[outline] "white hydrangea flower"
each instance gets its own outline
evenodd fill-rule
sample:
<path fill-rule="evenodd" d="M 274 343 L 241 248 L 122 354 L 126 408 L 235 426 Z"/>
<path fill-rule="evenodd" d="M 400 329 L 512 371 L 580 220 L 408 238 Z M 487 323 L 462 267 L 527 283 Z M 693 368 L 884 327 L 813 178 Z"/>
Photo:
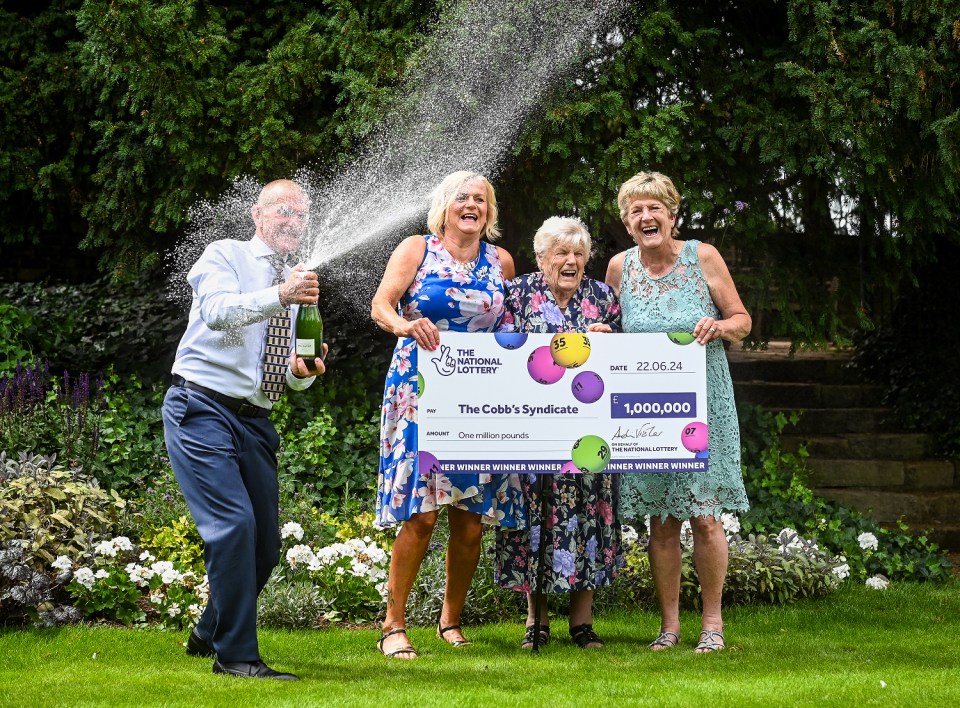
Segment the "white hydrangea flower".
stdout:
<path fill-rule="evenodd" d="M 156 558 L 148 551 L 144 551 L 139 555 L 139 560 L 146 562 L 153 562 Z"/>
<path fill-rule="evenodd" d="M 634 527 L 624 524 L 621 528 L 621 533 L 623 545 L 627 547 L 631 546 L 638 542 L 639 538 L 639 534 Z"/>
<path fill-rule="evenodd" d="M 876 550 L 878 547 L 878 539 L 873 533 L 865 532 L 860 534 L 857 538 L 858 543 L 863 550 Z"/>
<path fill-rule="evenodd" d="M 94 575 L 95 579 L 100 579 L 109 577 L 109 572 L 104 569 L 98 569 Z"/>
<path fill-rule="evenodd" d="M 161 580 L 164 584 L 169 585 L 182 580 L 182 576 L 175 568 L 171 568 L 164 571 L 161 575 Z"/>
<path fill-rule="evenodd" d="M 135 563 L 128 563 L 125 570 L 130 580 L 139 586 L 144 587 L 148 586 L 150 580 L 153 576 L 154 572 L 151 568 L 145 567 Z"/>
<path fill-rule="evenodd" d="M 149 599 L 152 604 L 160 604 L 163 602 L 164 594 L 158 590 L 150 594 Z"/>
<path fill-rule="evenodd" d="M 286 559 L 291 568 L 295 568 L 301 564 L 311 564 L 315 559 L 315 555 L 308 545 L 302 544 L 298 544 L 289 549 L 286 553 Z"/>
<path fill-rule="evenodd" d="M 131 551 L 133 547 L 132 543 L 128 537 L 124 536 L 118 536 L 113 539 L 112 543 L 115 548 L 122 551 Z"/>
<path fill-rule="evenodd" d="M 729 513 L 723 513 L 720 518 L 725 533 L 728 537 L 739 532 L 742 529 L 738 518 L 736 515 Z"/>
<path fill-rule="evenodd" d="M 118 550 L 111 539 L 111 541 L 102 541 L 95 546 L 93 550 L 95 555 L 104 556 L 115 557 Z"/>
<path fill-rule="evenodd" d="M 298 541 L 302 540 L 304 535 L 304 531 L 301 525 L 295 522 L 286 522 L 281 529 L 281 537 L 284 539 L 291 537 Z"/>
<path fill-rule="evenodd" d="M 198 620 L 202 613 L 203 609 L 198 603 L 194 603 L 188 606 L 187 615 L 194 620 Z"/>
<path fill-rule="evenodd" d="M 71 569 L 73 564 L 71 559 L 68 556 L 60 555 L 51 563 L 51 567 L 62 572 L 65 572 Z"/>
<path fill-rule="evenodd" d="M 74 574 L 74 579 L 79 583 L 88 589 L 92 588 L 95 582 L 94 572 L 88 568 L 84 567 L 77 570 Z"/>
<path fill-rule="evenodd" d="M 168 608 L 166 612 L 171 617 L 175 617 L 180 614 L 180 605 L 177 603 L 172 603 Z"/>
<path fill-rule="evenodd" d="M 833 568 L 832 567 L 832 571 L 840 580 L 845 579 L 849 576 L 850 572 L 850 568 L 848 564 L 844 563 Z"/>
<path fill-rule="evenodd" d="M 167 572 L 174 569 L 172 561 L 158 561 L 153 563 L 151 567 L 154 573 L 158 575 L 162 575 Z"/>
<path fill-rule="evenodd" d="M 889 581 L 885 576 L 878 574 L 867 579 L 865 583 L 867 587 L 878 590 L 885 590 L 889 585 Z"/>

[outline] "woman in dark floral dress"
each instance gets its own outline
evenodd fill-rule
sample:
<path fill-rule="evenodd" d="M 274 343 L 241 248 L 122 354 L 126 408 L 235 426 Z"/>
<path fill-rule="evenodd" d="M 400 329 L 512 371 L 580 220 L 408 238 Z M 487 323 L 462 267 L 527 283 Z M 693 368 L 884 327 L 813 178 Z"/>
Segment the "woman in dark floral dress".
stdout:
<path fill-rule="evenodd" d="M 502 587 L 528 593 L 527 629 L 520 648 L 532 649 L 536 616 L 533 595 L 537 573 L 537 553 L 541 539 L 546 539 L 544 593 L 571 592 L 569 631 L 580 648 L 597 648 L 604 645 L 592 628 L 593 589 L 609 584 L 623 563 L 619 519 L 617 514 L 619 481 L 616 474 L 553 475 L 552 514 L 542 532 L 540 481 L 537 475 L 521 476 L 528 513 L 527 530 L 497 529 L 496 555 L 497 579 Z M 506 312 L 501 330 L 537 333 L 572 332 L 611 332 L 620 330 L 620 308 L 613 290 L 603 283 L 584 277 L 585 265 L 590 255 L 591 237 L 579 219 L 552 217 L 546 220 L 534 236 L 534 247 L 540 271 L 518 277 L 507 284 Z M 549 641 L 549 615 L 545 602 L 541 607 L 541 645 Z"/>

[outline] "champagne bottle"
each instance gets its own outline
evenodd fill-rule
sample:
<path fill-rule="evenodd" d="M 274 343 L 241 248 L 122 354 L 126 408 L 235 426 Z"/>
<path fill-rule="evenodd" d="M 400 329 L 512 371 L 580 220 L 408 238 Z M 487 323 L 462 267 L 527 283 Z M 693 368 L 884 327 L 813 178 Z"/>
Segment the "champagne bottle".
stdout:
<path fill-rule="evenodd" d="M 303 358 L 308 369 L 312 372 L 317 371 L 314 362 L 315 358 L 322 357 L 323 323 L 318 308 L 316 304 L 306 304 L 299 307 L 295 324 L 295 348 L 297 356 Z"/>

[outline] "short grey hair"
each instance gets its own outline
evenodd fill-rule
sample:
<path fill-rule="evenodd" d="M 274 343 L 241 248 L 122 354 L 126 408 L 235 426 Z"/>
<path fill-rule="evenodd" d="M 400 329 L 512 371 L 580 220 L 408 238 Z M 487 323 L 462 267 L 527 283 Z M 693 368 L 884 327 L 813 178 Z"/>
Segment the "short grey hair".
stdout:
<path fill-rule="evenodd" d="M 534 235 L 534 251 L 538 261 L 554 247 L 560 245 L 579 246 L 584 249 L 587 261 L 590 257 L 592 244 L 589 232 L 584 223 L 578 217 L 562 217 L 554 216 L 546 219 Z"/>

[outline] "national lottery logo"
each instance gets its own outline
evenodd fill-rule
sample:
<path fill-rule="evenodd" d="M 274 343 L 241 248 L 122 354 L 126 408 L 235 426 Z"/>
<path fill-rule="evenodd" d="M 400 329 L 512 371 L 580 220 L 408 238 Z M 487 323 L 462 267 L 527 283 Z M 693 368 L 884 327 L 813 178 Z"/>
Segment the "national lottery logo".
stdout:
<path fill-rule="evenodd" d="M 496 374 L 502 366 L 500 359 L 496 357 L 483 356 L 477 355 L 473 349 L 458 348 L 455 354 L 451 352 L 451 348 L 447 345 L 441 345 L 438 354 L 430 359 L 439 374 L 445 377 L 451 376 L 455 373 L 468 374 L 482 374 L 487 375 Z"/>

